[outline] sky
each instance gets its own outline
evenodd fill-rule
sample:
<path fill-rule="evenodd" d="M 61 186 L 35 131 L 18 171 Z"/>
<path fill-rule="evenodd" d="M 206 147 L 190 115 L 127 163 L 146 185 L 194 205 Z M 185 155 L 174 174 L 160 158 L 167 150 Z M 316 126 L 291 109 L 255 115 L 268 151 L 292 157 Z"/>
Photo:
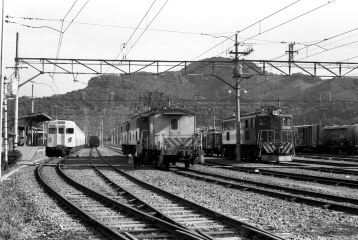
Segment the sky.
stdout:
<path fill-rule="evenodd" d="M 198 60 L 217 56 L 231 57 L 227 50 L 233 47 L 234 41 L 228 39 L 238 32 L 239 50 L 250 48 L 254 50 L 246 59 L 267 60 L 288 60 L 287 52 L 289 43 L 295 42 L 295 60 L 310 61 L 345 61 L 358 62 L 358 21 L 356 12 L 358 1 L 354 0 L 240 0 L 126 0 L 5 0 L 4 14 L 9 22 L 3 25 L 3 56 L 4 76 L 11 78 L 14 72 L 16 41 L 16 33 L 19 34 L 18 57 L 89 59 L 104 59 L 161 60 Z M 54 75 L 44 74 L 19 88 L 19 96 L 32 96 L 32 84 L 34 97 L 51 96 L 55 94 L 63 94 L 86 87 L 91 75 Z M 19 72 L 21 84 L 38 73 L 22 64 Z"/>

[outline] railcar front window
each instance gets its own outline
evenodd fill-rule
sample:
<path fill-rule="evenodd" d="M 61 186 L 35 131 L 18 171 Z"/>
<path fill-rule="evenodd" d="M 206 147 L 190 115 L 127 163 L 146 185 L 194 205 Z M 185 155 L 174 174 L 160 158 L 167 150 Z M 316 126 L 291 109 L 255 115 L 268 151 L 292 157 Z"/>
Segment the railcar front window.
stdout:
<path fill-rule="evenodd" d="M 49 128 L 49 129 L 48 133 L 51 134 L 56 134 L 57 131 L 56 130 L 58 129 L 54 128 Z"/>
<path fill-rule="evenodd" d="M 74 134 L 74 128 L 66 128 L 66 134 Z"/>
<path fill-rule="evenodd" d="M 59 128 L 58 131 L 59 134 L 64 134 L 64 128 Z"/>

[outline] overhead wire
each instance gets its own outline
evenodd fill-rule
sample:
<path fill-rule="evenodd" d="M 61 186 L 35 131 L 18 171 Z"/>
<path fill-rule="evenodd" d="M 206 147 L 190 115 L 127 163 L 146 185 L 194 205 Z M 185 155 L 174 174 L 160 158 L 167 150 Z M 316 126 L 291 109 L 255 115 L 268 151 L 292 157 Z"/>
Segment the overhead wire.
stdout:
<path fill-rule="evenodd" d="M 127 56 L 128 54 L 136 44 L 143 35 L 148 28 L 156 18 L 168 2 L 170 0 L 167 0 L 157 13 L 147 26 L 143 31 L 141 34 L 134 43 L 134 45 L 133 43 L 131 47 L 126 53 Z"/>
<path fill-rule="evenodd" d="M 138 30 L 139 27 L 142 23 L 145 18 L 148 14 L 149 12 L 152 8 L 156 1 L 157 0 L 154 0 L 152 4 L 151 4 L 149 8 L 145 14 L 142 18 L 141 20 L 131 35 L 127 41 L 126 40 L 125 46 L 127 46 L 129 42 L 132 38 L 137 30 Z M 114 59 L 116 60 L 122 52 L 124 48 L 121 48 L 120 52 L 118 53 Z M 106 73 L 108 70 L 107 68 L 107 70 Z"/>
<path fill-rule="evenodd" d="M 286 24 L 295 20 L 321 8 L 337 0 L 333 0 L 329 2 L 319 6 L 311 10 L 297 16 L 288 20 L 273 27 L 272 27 L 265 31 L 248 38 L 247 38 L 239 43 L 243 43 L 258 36 L 273 30 Z M 215 48 L 224 42 L 228 40 L 229 39 L 226 39 L 213 47 L 206 51 L 202 54 L 195 58 L 194 59 L 194 60 L 202 56 L 211 50 Z M 216 57 L 221 55 L 224 52 L 220 52 Z M 281 11 L 276 11 L 276 13 L 280 12 Z M 284 7 L 285 10 L 288 7 Z M 233 48 L 232 46 L 229 50 Z M 273 16 L 273 14 L 269 15 L 272 16 Z M 297 3 L 298 1 L 294 2 Z M 233 37 L 232 35 L 230 38 Z M 289 5 L 292 6 L 292 5 L 293 4 Z M 252 26 L 254 25 L 249 25 Z M 265 19 L 267 19 L 266 17 Z M 240 32 L 242 32 L 241 30 Z"/>
<path fill-rule="evenodd" d="M 58 44 L 56 56 L 56 59 L 58 59 L 62 45 L 63 37 L 64 34 L 72 24 L 72 23 L 79 15 L 83 10 L 90 0 L 87 0 L 85 3 L 78 12 L 75 16 L 67 26 L 65 29 L 66 30 L 63 30 L 63 26 L 64 22 L 62 20 L 61 26 L 61 30 Z M 65 20 L 77 2 L 79 0 L 76 0 L 66 14 L 63 20 Z M 54 72 L 52 76 L 51 76 L 53 80 L 52 79 L 52 84 L 54 84 L 58 92 L 59 92 L 55 81 L 54 74 Z M 55 64 L 54 67 L 54 71 L 55 73 L 56 66 Z"/>

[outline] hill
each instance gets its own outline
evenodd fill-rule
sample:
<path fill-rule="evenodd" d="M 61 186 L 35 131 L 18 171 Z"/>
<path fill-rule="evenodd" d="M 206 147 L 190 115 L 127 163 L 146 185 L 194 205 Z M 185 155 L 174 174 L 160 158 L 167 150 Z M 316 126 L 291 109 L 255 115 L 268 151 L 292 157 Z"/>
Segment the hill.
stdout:
<path fill-rule="evenodd" d="M 233 66 L 229 64 L 219 64 L 212 66 L 193 63 L 188 66 L 186 76 L 182 70 L 171 72 L 166 75 L 154 75 L 144 72 L 134 75 L 104 75 L 91 78 L 86 88 L 54 96 L 35 99 L 35 112 L 43 112 L 55 118 L 75 120 L 82 129 L 86 129 L 89 134 L 96 134 L 101 120 L 104 122 L 104 132 L 108 136 L 112 130 L 133 115 L 143 110 L 153 107 L 175 106 L 189 108 L 198 112 L 198 126 L 205 126 L 220 125 L 220 120 L 232 116 L 235 112 L 235 92 L 226 82 L 233 85 Z M 289 77 L 281 75 L 269 74 L 265 76 L 253 75 L 251 70 L 244 67 L 243 72 L 249 78 L 241 80 L 241 112 L 248 112 L 253 111 L 263 105 L 275 105 L 279 102 L 282 109 L 294 115 L 294 124 L 313 123 L 320 122 L 328 124 L 358 122 L 356 115 L 358 82 L 351 78 L 336 78 L 325 80 L 300 74 L 296 74 Z M 27 97 L 20 97 L 19 102 L 19 116 L 29 114 L 31 110 L 31 99 Z M 215 58 L 216 61 L 229 61 L 224 58 Z M 253 63 L 250 68 L 258 68 Z"/>

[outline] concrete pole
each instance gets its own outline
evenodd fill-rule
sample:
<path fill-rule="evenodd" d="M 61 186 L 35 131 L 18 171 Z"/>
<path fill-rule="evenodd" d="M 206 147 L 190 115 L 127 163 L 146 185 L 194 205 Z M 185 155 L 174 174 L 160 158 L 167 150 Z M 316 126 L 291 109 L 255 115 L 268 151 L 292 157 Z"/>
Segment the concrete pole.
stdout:
<path fill-rule="evenodd" d="M 18 93 L 16 93 L 16 95 L 14 97 L 15 102 L 14 105 L 14 126 L 15 139 L 14 140 L 14 150 L 17 150 L 18 142 L 18 103 Z M 19 35 L 20 34 L 16 33 L 16 44 L 15 63 L 15 77 L 14 81 L 19 81 L 18 76 L 18 49 Z M 19 86 L 18 82 L 17 85 Z M 26 135 L 26 132 L 25 133 Z"/>
<path fill-rule="evenodd" d="M 0 178 L 2 169 L 1 164 L 1 156 L 3 139 L 2 136 L 3 131 L 2 128 L 3 109 L 3 107 L 2 106 L 4 97 L 3 92 L 3 64 L 3 52 L 4 46 L 3 42 L 4 22 L 4 0 L 2 0 L 2 9 L 1 28 L 1 36 L 0 57 Z"/>
<path fill-rule="evenodd" d="M 117 134 L 117 146 L 121 145 L 119 143 L 119 129 L 117 125 L 117 132 L 116 130 Z"/>
<path fill-rule="evenodd" d="M 32 84 L 32 99 L 31 97 L 32 101 L 31 113 L 34 113 L 34 95 L 33 97 L 34 93 L 34 84 Z"/>
<path fill-rule="evenodd" d="M 9 150 L 8 143 L 8 127 L 7 123 L 8 119 L 7 100 L 7 95 L 6 97 L 7 89 L 6 91 L 7 87 L 8 81 L 5 76 L 4 81 L 4 117 L 4 160 L 7 165 L 8 161 L 8 148 Z"/>
<path fill-rule="evenodd" d="M 236 159 L 237 161 L 241 161 L 241 132 L 240 105 L 240 78 L 242 74 L 242 69 L 238 61 L 238 48 L 237 33 L 235 36 L 235 55 L 234 64 L 235 62 L 234 71 L 234 75 L 236 87 L 235 89 L 236 91 L 236 142 Z"/>

